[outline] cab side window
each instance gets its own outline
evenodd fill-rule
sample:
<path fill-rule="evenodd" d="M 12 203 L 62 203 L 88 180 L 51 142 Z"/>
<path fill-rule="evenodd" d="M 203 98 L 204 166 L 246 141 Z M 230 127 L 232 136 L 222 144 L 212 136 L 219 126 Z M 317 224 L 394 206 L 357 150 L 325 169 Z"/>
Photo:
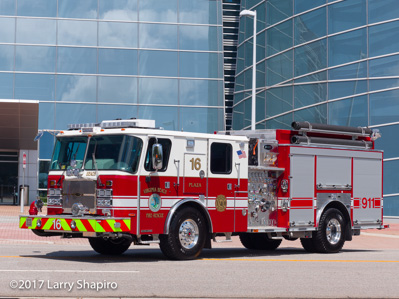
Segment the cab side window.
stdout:
<path fill-rule="evenodd" d="M 223 143 L 216 143 L 216 142 L 211 144 L 210 163 L 210 169 L 212 173 L 217 174 L 230 174 L 232 171 L 232 148 L 231 144 Z"/>
<path fill-rule="evenodd" d="M 162 169 L 158 170 L 160 172 L 164 172 L 167 170 L 168 164 L 171 148 L 171 142 L 169 139 L 165 139 L 159 138 L 156 140 L 155 138 L 151 138 L 149 141 L 147 151 L 145 158 L 145 164 L 144 166 L 145 170 L 151 172 L 156 170 L 152 167 L 152 146 L 157 142 L 162 145 L 163 157 L 163 165 Z"/>

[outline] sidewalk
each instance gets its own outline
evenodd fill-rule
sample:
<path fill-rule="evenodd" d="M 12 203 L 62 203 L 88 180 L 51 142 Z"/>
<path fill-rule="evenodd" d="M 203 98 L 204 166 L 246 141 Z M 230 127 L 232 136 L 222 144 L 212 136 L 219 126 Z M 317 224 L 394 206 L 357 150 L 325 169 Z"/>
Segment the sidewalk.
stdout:
<path fill-rule="evenodd" d="M 19 229 L 19 224 L 20 206 L 6 206 L 0 205 L 0 244 L 24 244 L 28 243 L 30 244 L 41 243 L 70 245 L 68 244 L 79 245 L 88 245 L 88 241 L 82 238 L 72 239 L 63 239 L 59 237 L 40 237 L 35 235 L 31 230 L 23 229 Z M 390 238 L 399 238 L 399 219 L 389 218 L 384 218 L 384 224 L 389 224 L 391 228 L 380 230 L 374 229 L 366 230 L 362 230 L 361 234 L 365 236 L 378 236 Z M 29 207 L 24 207 L 24 211 L 23 215 L 28 215 Z M 46 208 L 39 214 L 46 215 Z"/>

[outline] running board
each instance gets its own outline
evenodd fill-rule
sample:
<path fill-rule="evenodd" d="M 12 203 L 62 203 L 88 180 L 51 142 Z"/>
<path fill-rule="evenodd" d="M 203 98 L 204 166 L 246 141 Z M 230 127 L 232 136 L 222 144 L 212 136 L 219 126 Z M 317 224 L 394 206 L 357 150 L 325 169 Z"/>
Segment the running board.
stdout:
<path fill-rule="evenodd" d="M 213 234 L 213 241 L 217 243 L 230 242 L 232 242 L 231 238 L 232 234 L 231 232 L 227 233 L 222 233 L 226 239 L 224 240 L 218 240 L 215 238 L 220 237 L 224 237 L 222 236 L 217 236 L 217 234 Z"/>

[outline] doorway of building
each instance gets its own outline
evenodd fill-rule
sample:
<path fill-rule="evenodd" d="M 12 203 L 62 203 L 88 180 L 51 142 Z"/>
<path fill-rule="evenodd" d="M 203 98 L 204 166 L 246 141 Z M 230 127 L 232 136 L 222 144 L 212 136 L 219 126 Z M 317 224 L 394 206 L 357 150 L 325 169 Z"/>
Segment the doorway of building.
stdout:
<path fill-rule="evenodd" d="M 18 151 L 0 151 L 0 204 L 17 204 L 18 180 Z"/>

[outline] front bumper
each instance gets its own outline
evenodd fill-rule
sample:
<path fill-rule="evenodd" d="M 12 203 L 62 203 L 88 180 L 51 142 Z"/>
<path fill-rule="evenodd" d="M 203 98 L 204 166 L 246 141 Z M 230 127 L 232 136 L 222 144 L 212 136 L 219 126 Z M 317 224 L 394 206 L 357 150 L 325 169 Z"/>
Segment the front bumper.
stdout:
<path fill-rule="evenodd" d="M 68 233 L 81 232 L 94 232 L 98 233 L 111 232 L 121 232 L 130 233 L 131 229 L 131 218 L 117 218 L 95 217 L 90 216 L 82 217 L 75 217 L 68 215 L 41 216 L 39 215 L 20 215 L 19 227 L 22 229 L 28 229 L 41 230 L 45 232 L 64 232 Z"/>

